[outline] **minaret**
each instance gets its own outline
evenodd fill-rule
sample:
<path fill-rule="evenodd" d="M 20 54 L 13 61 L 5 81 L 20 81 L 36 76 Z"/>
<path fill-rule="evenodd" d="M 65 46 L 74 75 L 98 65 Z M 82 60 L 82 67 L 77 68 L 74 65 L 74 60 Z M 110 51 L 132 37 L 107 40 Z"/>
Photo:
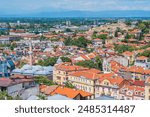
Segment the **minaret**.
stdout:
<path fill-rule="evenodd" d="M 30 66 L 32 66 L 32 52 L 33 54 L 32 50 L 32 46 L 31 37 L 29 40 L 29 50 L 30 62 Z"/>

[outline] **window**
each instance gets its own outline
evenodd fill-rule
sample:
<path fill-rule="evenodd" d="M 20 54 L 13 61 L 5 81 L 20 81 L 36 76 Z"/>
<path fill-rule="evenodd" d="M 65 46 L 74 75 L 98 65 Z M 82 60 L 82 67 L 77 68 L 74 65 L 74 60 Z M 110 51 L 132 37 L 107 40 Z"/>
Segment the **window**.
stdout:
<path fill-rule="evenodd" d="M 137 95 L 138 93 L 136 90 L 135 94 Z"/>
<path fill-rule="evenodd" d="M 108 82 L 104 82 L 105 85 L 109 85 L 109 83 Z"/>
<path fill-rule="evenodd" d="M 141 93 L 142 96 L 144 96 L 144 93 Z"/>
<path fill-rule="evenodd" d="M 61 80 L 61 77 L 57 76 L 57 80 Z"/>

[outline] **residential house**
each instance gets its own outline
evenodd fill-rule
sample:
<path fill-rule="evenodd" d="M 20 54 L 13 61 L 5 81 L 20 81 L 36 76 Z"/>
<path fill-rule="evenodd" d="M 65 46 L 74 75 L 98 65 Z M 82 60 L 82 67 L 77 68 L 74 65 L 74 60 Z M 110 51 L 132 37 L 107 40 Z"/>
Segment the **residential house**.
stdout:
<path fill-rule="evenodd" d="M 128 60 L 128 65 L 132 65 L 135 59 L 135 53 L 133 52 L 127 51 L 121 54 Z"/>
<path fill-rule="evenodd" d="M 76 66 L 71 64 L 72 63 L 60 63 L 62 64 L 57 64 L 54 66 L 53 73 L 53 81 L 57 83 L 57 84 L 61 84 L 61 85 L 65 84 L 65 83 L 68 79 L 69 74 L 77 71 L 87 70 L 89 68 L 84 68 L 80 66 Z"/>
<path fill-rule="evenodd" d="M 124 85 L 121 89 L 120 87 L 119 94 L 119 99 L 122 100 L 144 100 L 145 98 L 145 92 L 144 87 L 137 86 L 133 85 Z"/>
<path fill-rule="evenodd" d="M 124 84 L 124 79 L 121 77 L 113 73 L 107 73 L 99 75 L 99 78 L 96 82 L 95 89 L 95 93 L 96 97 L 102 96 L 104 95 L 114 97 L 114 99 L 118 99 L 119 98 L 118 95 L 120 87 L 122 87 Z"/>
<path fill-rule="evenodd" d="M 150 62 L 148 62 L 148 59 L 150 58 L 143 56 L 139 56 L 141 57 L 137 57 L 135 60 L 135 66 L 139 66 L 145 68 L 146 69 L 150 69 Z"/>
<path fill-rule="evenodd" d="M 64 96 L 62 99 L 60 98 L 59 99 L 60 100 L 66 99 L 67 97 L 67 100 L 72 100 L 70 99 L 77 100 L 88 100 L 92 99 L 93 95 L 93 94 L 86 92 L 82 90 L 73 89 L 61 86 L 47 86 L 44 85 L 40 86 L 40 91 L 41 93 L 46 95 L 48 98 L 49 99 L 53 98 L 55 100 L 56 97 L 58 100 L 58 94 L 59 96 L 59 97 L 62 96 L 60 97 Z"/>
<path fill-rule="evenodd" d="M 120 69 L 119 73 L 120 71 L 120 74 L 123 74 L 121 76 L 125 77 L 124 78 L 136 80 L 141 80 L 145 81 L 149 76 L 150 78 L 150 70 L 145 69 L 142 67 L 136 66 L 133 66 L 129 67 L 125 69 Z"/>
<path fill-rule="evenodd" d="M 91 69 L 89 70 L 79 71 L 69 74 L 68 79 L 69 82 L 73 84 L 76 88 L 90 93 L 95 94 L 95 83 L 98 78 L 99 78 L 99 73 L 100 75 L 101 71 L 95 69 Z"/>
<path fill-rule="evenodd" d="M 35 82 L 33 78 L 33 77 L 16 76 L 15 76 L 14 76 L 10 78 L 0 78 L 0 91 L 6 91 L 8 94 L 9 95 L 13 97 L 19 96 L 20 98 L 25 100 L 26 99 L 32 95 L 37 95 L 39 92 L 39 88 L 37 84 Z"/>
<path fill-rule="evenodd" d="M 146 100 L 150 100 L 150 77 L 146 80 L 145 85 L 145 98 Z"/>

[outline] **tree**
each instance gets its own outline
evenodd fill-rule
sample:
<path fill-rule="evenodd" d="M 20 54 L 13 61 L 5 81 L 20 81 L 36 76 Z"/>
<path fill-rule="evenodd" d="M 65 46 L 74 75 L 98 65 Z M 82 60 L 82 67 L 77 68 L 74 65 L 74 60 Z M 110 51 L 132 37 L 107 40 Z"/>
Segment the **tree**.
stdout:
<path fill-rule="evenodd" d="M 73 32 L 71 29 L 67 28 L 66 27 L 65 32 Z"/>
<path fill-rule="evenodd" d="M 10 46 L 10 49 L 13 50 L 15 50 L 13 49 L 17 47 L 17 44 L 16 43 L 12 43 Z"/>
<path fill-rule="evenodd" d="M 51 80 L 50 80 L 45 76 L 37 76 L 39 77 L 35 77 L 35 82 L 39 84 L 43 84 L 48 86 L 55 85 L 55 83 Z"/>
<path fill-rule="evenodd" d="M 103 34 L 96 36 L 101 39 L 106 40 L 107 39 L 107 35 L 106 34 Z"/>
<path fill-rule="evenodd" d="M 65 85 L 65 87 L 74 89 L 76 87 L 74 85 L 69 82 L 66 82 Z"/>
<path fill-rule="evenodd" d="M 98 69 L 102 70 L 102 61 L 98 55 L 96 58 L 96 64 Z"/>
<path fill-rule="evenodd" d="M 93 43 L 91 41 L 84 38 L 85 37 L 80 37 L 77 39 L 71 39 L 70 37 L 66 39 L 65 39 L 64 43 L 66 46 L 70 46 L 74 45 L 82 48 L 86 48 L 88 44 L 89 44 Z"/>
<path fill-rule="evenodd" d="M 71 62 L 71 59 L 67 57 L 61 57 L 61 60 L 64 62 Z"/>
<path fill-rule="evenodd" d="M 150 59 L 150 51 L 148 50 L 146 50 L 142 53 L 137 55 L 142 56 L 149 57 Z"/>
<path fill-rule="evenodd" d="M 58 57 L 51 57 L 44 60 L 39 60 L 37 64 L 37 65 L 46 66 L 51 66 L 49 65 L 54 66 L 56 64 Z"/>
<path fill-rule="evenodd" d="M 132 37 L 127 33 L 125 37 L 126 40 L 130 39 Z"/>
<path fill-rule="evenodd" d="M 40 99 L 38 100 L 47 100 L 47 97 L 44 95 L 40 94 L 36 96 Z"/>
<path fill-rule="evenodd" d="M 137 48 L 131 47 L 133 46 L 124 45 L 120 45 L 114 44 L 115 48 L 114 46 L 115 51 L 119 52 L 117 53 L 122 53 L 126 51 L 132 51 L 136 49 Z"/>
<path fill-rule="evenodd" d="M 115 37 L 118 37 L 118 31 L 115 31 Z"/>
<path fill-rule="evenodd" d="M 14 98 L 12 96 L 8 95 L 9 94 L 5 91 L 0 91 L 0 100 L 12 100 Z"/>
<path fill-rule="evenodd" d="M 45 38 L 42 34 L 40 38 L 41 41 L 46 40 L 46 36 Z"/>
<path fill-rule="evenodd" d="M 76 65 L 89 68 L 93 68 L 97 69 L 102 70 L 102 60 L 97 56 L 95 61 L 89 60 L 81 61 L 75 64 Z"/>
<path fill-rule="evenodd" d="M 91 60 L 84 60 L 86 61 L 81 61 L 77 63 L 76 64 L 76 65 L 89 68 L 96 68 L 96 64 Z"/>
<path fill-rule="evenodd" d="M 139 41 L 144 39 L 143 33 L 139 33 L 137 36 L 137 40 Z"/>

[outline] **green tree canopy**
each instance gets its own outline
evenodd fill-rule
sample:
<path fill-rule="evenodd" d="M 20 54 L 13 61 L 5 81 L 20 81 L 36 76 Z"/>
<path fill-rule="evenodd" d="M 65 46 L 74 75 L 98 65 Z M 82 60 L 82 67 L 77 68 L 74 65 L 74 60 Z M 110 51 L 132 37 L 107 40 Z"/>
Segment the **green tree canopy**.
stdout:
<path fill-rule="evenodd" d="M 54 66 L 56 64 L 58 57 L 51 57 L 44 60 L 39 60 L 37 64 L 37 65 L 46 66 L 51 66 L 49 65 Z"/>
<path fill-rule="evenodd" d="M 73 39 L 69 37 L 70 38 L 65 39 L 64 43 L 66 46 L 70 46 L 74 45 L 79 47 L 86 48 L 88 44 L 92 43 L 92 42 L 88 40 L 83 37 L 79 37 L 78 39 Z"/>
<path fill-rule="evenodd" d="M 125 45 L 121 45 L 113 44 L 115 45 L 115 49 L 114 47 L 115 51 L 119 52 L 117 53 L 122 53 L 126 51 L 131 51 L 135 50 L 135 48 L 131 46 Z"/>
<path fill-rule="evenodd" d="M 64 62 L 71 62 L 71 59 L 67 57 L 61 57 L 61 60 Z"/>
<path fill-rule="evenodd" d="M 35 77 L 35 82 L 39 84 L 43 84 L 48 86 L 55 85 L 55 83 L 51 80 L 50 80 L 45 76 L 37 76 L 39 77 Z"/>

